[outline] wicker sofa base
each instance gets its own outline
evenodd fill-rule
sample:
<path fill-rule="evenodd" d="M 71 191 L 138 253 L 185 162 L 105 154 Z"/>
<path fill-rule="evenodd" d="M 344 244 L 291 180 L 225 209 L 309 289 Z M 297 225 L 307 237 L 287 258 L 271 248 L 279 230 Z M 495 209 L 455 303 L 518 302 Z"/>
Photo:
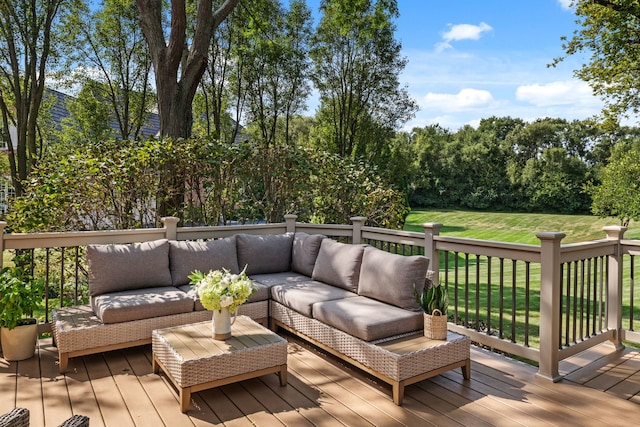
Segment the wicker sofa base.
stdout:
<path fill-rule="evenodd" d="M 372 342 L 364 341 L 312 318 L 307 317 L 276 302 L 270 301 L 271 328 L 275 331 L 280 327 L 297 335 L 313 344 L 391 385 L 394 404 L 402 405 L 405 386 L 415 383 L 453 369 L 461 368 L 465 379 L 470 379 L 470 338 L 450 331 L 446 341 L 430 340 L 424 337 L 422 331 Z"/>
<path fill-rule="evenodd" d="M 61 373 L 66 372 L 69 358 L 80 356 L 152 343 L 152 330 L 211 320 L 212 314 L 208 311 L 195 311 L 178 314 L 111 324 L 103 324 L 95 314 L 89 305 L 66 307 L 54 310 L 52 316 L 52 328 L 54 340 L 59 354 L 59 369 Z M 259 323 L 267 326 L 269 305 L 267 300 L 242 305 L 238 310 L 238 314 L 248 316 Z"/>

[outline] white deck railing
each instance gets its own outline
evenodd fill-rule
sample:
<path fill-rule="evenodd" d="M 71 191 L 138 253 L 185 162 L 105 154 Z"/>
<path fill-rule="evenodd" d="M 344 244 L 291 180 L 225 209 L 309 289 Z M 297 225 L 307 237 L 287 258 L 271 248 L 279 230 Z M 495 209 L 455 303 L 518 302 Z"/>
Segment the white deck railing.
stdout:
<path fill-rule="evenodd" d="M 435 280 L 448 287 L 450 297 L 449 328 L 469 336 L 479 344 L 537 362 L 540 376 L 556 381 L 560 378 L 558 366 L 561 360 L 607 340 L 620 347 L 623 340 L 640 343 L 640 315 L 634 313 L 636 306 L 640 311 L 640 292 L 634 292 L 635 259 L 640 253 L 640 241 L 623 240 L 624 227 L 605 227 L 606 239 L 562 246 L 563 233 L 539 233 L 540 246 L 440 236 L 440 223 L 424 223 L 424 233 L 384 229 L 365 226 L 366 217 L 353 217 L 351 225 L 312 224 L 296 222 L 296 215 L 287 215 L 284 223 L 229 226 L 178 227 L 178 218 L 163 218 L 164 228 L 147 229 L 49 233 L 1 233 L 0 247 L 5 259 L 10 258 L 9 250 L 27 250 L 32 254 L 34 275 L 45 280 L 47 288 L 42 331 L 49 331 L 50 310 L 56 306 L 82 303 L 88 301 L 86 266 L 83 249 L 89 244 L 142 242 L 162 238 L 173 240 L 216 239 L 239 233 L 270 234 L 298 231 L 323 234 L 345 242 L 370 244 L 387 251 L 408 255 L 423 254 L 430 258 Z M 0 223 L 1 232 L 7 223 Z"/>

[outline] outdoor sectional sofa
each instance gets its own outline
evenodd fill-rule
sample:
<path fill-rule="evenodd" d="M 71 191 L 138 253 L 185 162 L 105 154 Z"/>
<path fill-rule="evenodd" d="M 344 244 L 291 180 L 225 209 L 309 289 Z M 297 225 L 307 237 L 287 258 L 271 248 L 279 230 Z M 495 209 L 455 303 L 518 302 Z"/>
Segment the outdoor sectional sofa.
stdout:
<path fill-rule="evenodd" d="M 243 269 L 258 284 L 258 290 L 237 312 L 275 329 L 282 328 L 294 333 L 394 385 L 394 401 L 400 405 L 405 384 L 461 366 L 466 379 L 469 375 L 469 338 L 450 333 L 449 339 L 433 347 L 428 356 L 411 351 L 399 355 L 388 350 L 384 343 L 420 334 L 423 327 L 423 313 L 414 298 L 414 285 L 420 290 L 425 282 L 429 261 L 427 257 L 395 255 L 367 245 L 339 243 L 324 236 L 298 233 L 259 235 L 241 234 L 210 241 L 177 241 L 162 239 L 137 244 L 87 245 L 90 305 L 60 308 L 53 312 L 52 330 L 59 355 L 59 371 L 66 372 L 69 358 L 149 343 L 154 329 L 211 320 L 211 313 L 203 309 L 187 276 L 194 270 L 207 271 L 224 268 L 236 273 Z"/>

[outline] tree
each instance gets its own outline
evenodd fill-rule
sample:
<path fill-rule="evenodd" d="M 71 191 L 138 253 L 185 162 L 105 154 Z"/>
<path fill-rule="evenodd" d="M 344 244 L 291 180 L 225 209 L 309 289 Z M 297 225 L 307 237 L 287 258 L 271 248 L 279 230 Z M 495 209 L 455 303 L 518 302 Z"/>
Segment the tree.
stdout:
<path fill-rule="evenodd" d="M 580 28 L 574 31 L 572 39 L 562 45 L 567 56 L 585 53 L 590 55 L 590 60 L 575 71 L 575 75 L 589 84 L 597 95 L 604 99 L 605 105 L 603 112 L 606 117 L 615 121 L 620 118 L 640 112 L 640 99 L 637 95 L 640 84 L 640 69 L 636 66 L 640 59 L 640 6 L 637 0 L 578 0 L 574 2 Z M 553 65 L 563 60 L 565 57 L 555 58 Z"/>
<path fill-rule="evenodd" d="M 59 131 L 61 146 L 57 149 L 65 151 L 71 151 L 80 146 L 84 145 L 95 144 L 116 136 L 111 126 L 113 114 L 112 106 L 106 103 L 103 98 L 105 86 L 95 81 L 87 81 L 76 98 L 69 98 L 66 102 L 66 107 L 71 115 L 62 119 Z"/>
<path fill-rule="evenodd" d="M 140 24 L 146 39 L 153 66 L 157 93 L 161 135 L 176 138 L 185 138 L 190 136 L 193 121 L 192 104 L 197 88 L 208 64 L 210 47 L 214 31 L 241 0 L 226 0 L 217 10 L 213 10 L 213 0 L 201 0 L 197 2 L 197 9 L 192 16 L 187 11 L 192 4 L 186 0 L 174 0 L 170 2 L 170 10 L 167 10 L 166 2 L 162 0 L 136 0 L 140 13 Z M 165 29 L 164 21 L 170 18 L 170 27 Z M 196 21 L 193 25 L 188 16 Z"/>
<path fill-rule="evenodd" d="M 593 214 L 602 217 L 614 217 L 619 219 L 622 226 L 628 226 L 630 221 L 640 219 L 640 181 L 640 149 L 637 145 L 630 150 L 617 150 L 612 161 L 602 170 L 599 185 L 591 183 L 584 188 L 590 193 L 593 201 L 591 207 Z"/>
<path fill-rule="evenodd" d="M 221 140 L 229 143 L 235 140 L 239 130 L 239 124 L 237 120 L 232 122 L 230 112 L 231 108 L 230 81 L 233 71 L 233 67 L 235 60 L 232 53 L 232 48 L 240 31 L 233 31 L 236 14 L 231 14 L 218 28 L 214 33 L 209 55 L 209 61 L 194 100 L 194 133 L 198 135 L 214 135 Z"/>
<path fill-rule="evenodd" d="M 293 117 L 304 109 L 311 90 L 308 78 L 310 65 L 308 58 L 311 29 L 311 13 L 304 3 L 298 0 L 290 2 L 289 9 L 285 11 L 277 0 L 259 0 L 251 4 L 260 11 L 259 20 L 252 11 L 242 29 L 242 37 L 235 48 L 237 69 L 237 96 L 242 97 L 248 120 L 255 132 L 256 142 L 267 148 L 277 143 L 290 145 L 289 129 Z"/>
<path fill-rule="evenodd" d="M 150 87 L 151 62 L 144 37 L 138 21 L 139 13 L 134 0 L 103 0 L 102 9 L 92 12 L 86 11 L 75 20 L 79 35 L 75 59 L 78 63 L 89 66 L 78 67 L 72 78 L 75 83 L 80 83 L 85 86 L 90 84 L 95 100 L 107 104 L 112 108 L 108 124 L 116 123 L 120 139 L 138 138 L 151 110 L 155 103 L 155 96 Z"/>
<path fill-rule="evenodd" d="M 46 74 L 53 71 L 52 62 L 59 59 L 59 50 L 63 33 L 61 28 L 66 18 L 72 15 L 77 5 L 74 0 L 0 0 L 0 110 L 3 125 L 2 134 L 3 139 L 9 149 L 9 161 L 13 186 L 17 195 L 23 194 L 23 185 L 31 170 L 41 157 L 44 147 L 44 142 L 38 130 L 38 118 L 44 95 Z M 11 126 L 15 127 L 17 139 L 15 148 L 11 141 L 9 130 Z"/>
<path fill-rule="evenodd" d="M 320 106 L 317 116 L 319 130 L 331 150 L 342 156 L 348 156 L 375 153 L 375 149 L 367 150 L 368 144 L 392 139 L 395 130 L 415 113 L 416 105 L 405 88 L 400 87 L 398 76 L 406 64 L 406 59 L 400 56 L 401 45 L 394 38 L 395 26 L 391 20 L 399 15 L 396 0 L 356 0 L 347 2 L 339 0 L 323 0 L 320 5 L 322 16 L 313 42 L 310 54 L 314 65 L 312 79 L 320 94 Z"/>

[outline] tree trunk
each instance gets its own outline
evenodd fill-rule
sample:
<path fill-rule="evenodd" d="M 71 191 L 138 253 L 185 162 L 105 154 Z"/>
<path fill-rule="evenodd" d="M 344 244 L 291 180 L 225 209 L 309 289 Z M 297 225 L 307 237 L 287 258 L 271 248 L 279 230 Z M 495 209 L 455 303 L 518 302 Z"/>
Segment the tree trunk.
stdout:
<path fill-rule="evenodd" d="M 193 122 L 192 103 L 198 86 L 208 63 L 208 54 L 214 31 L 241 0 L 226 0 L 214 13 L 212 0 L 198 0 L 194 35 L 187 35 L 187 17 L 185 0 L 171 0 L 171 19 L 167 44 L 162 21 L 164 0 L 136 0 L 140 15 L 140 24 L 147 42 L 155 73 L 161 136 L 177 139 L 190 137 Z M 166 190 L 166 194 L 161 194 L 158 210 L 158 217 L 179 212 L 183 202 L 185 184 L 184 177 L 178 176 L 175 166 L 168 163 L 163 180 L 164 184 L 170 186 Z M 189 38 L 192 42 L 188 45 Z"/>

